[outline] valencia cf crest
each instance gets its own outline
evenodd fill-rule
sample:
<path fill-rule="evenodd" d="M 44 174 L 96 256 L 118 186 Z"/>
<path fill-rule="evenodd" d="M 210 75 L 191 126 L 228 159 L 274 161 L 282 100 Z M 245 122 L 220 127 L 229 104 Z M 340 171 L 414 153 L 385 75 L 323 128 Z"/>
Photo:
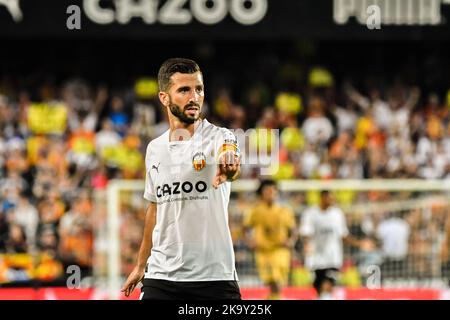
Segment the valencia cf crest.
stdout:
<path fill-rule="evenodd" d="M 205 167 L 206 163 L 206 157 L 204 153 L 202 152 L 197 152 L 193 157 L 193 166 L 196 171 L 200 171 L 201 170 Z"/>

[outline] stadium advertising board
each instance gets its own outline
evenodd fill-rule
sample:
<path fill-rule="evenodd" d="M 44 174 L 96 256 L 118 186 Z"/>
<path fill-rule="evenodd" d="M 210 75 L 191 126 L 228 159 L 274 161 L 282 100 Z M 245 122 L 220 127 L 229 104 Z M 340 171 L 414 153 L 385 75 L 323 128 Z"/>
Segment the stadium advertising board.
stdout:
<path fill-rule="evenodd" d="M 310 38 L 317 39 L 410 38 L 414 39 L 435 38 L 441 39 L 449 32 L 450 0 L 327 0 L 321 1 L 305 0 L 122 0 L 0 0 L 0 36 L 31 36 L 106 37 L 162 38 L 197 37 L 201 35 L 203 39 L 231 38 Z"/>
<path fill-rule="evenodd" d="M 107 292 L 99 289 L 87 288 L 73 290 L 61 287 L 43 287 L 41 288 L 4 288 L 0 289 L 0 300 L 103 300 L 108 298 Z M 336 290 L 335 294 L 336 298 L 343 300 L 448 300 L 449 296 L 449 291 L 440 289 L 421 289 L 417 288 L 401 289 L 386 289 L 372 290 L 363 288 L 359 289 L 347 289 L 344 288 Z M 282 293 L 284 298 L 290 300 L 315 300 L 315 294 L 313 289 L 293 288 L 285 288 Z M 263 300 L 267 294 L 268 288 L 245 288 L 241 290 L 243 300 Z M 136 289 L 130 297 L 121 296 L 120 300 L 138 300 L 140 291 Z"/>

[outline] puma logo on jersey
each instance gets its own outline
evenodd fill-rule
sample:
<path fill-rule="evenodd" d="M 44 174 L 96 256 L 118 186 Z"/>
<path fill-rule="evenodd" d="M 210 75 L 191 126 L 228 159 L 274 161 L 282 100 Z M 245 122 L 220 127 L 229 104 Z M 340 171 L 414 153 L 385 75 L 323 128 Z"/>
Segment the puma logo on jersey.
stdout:
<path fill-rule="evenodd" d="M 159 169 L 160 163 L 158 163 L 158 166 L 152 165 L 152 169 L 154 169 L 158 172 L 156 173 L 159 173 Z"/>

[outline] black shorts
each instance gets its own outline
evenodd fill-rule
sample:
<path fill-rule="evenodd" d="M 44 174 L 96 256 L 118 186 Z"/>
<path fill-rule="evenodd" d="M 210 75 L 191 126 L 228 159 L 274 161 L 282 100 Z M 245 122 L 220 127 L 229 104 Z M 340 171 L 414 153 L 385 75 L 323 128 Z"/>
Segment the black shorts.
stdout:
<path fill-rule="evenodd" d="M 315 278 L 313 283 L 313 287 L 318 291 L 324 281 L 328 281 L 332 283 L 332 285 L 335 285 L 338 279 L 339 271 L 338 269 L 334 268 L 328 268 L 326 269 L 318 269 L 314 271 L 315 273 Z"/>
<path fill-rule="evenodd" d="M 240 288 L 237 281 L 209 281 L 187 282 L 182 282 L 154 279 L 144 279 L 142 288 L 141 289 L 141 300 L 241 300 Z"/>

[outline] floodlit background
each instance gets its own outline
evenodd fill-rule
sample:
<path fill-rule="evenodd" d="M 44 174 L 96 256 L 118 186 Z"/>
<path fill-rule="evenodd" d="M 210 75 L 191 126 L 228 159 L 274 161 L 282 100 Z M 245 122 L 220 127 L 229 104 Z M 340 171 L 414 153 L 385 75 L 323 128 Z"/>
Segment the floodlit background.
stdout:
<path fill-rule="evenodd" d="M 277 147 L 278 169 L 272 177 L 281 182 L 280 202 L 293 208 L 298 225 L 305 209 L 317 203 L 319 189 L 331 189 L 336 202 L 345 212 L 350 233 L 365 243 L 362 249 L 346 248 L 344 265 L 335 295 L 337 299 L 449 299 L 450 251 L 449 189 L 450 165 L 450 63 L 448 58 L 450 33 L 450 5 L 444 0 L 405 0 L 376 1 L 324 0 L 185 1 L 182 8 L 171 7 L 174 1 L 84 0 L 63 1 L 1 0 L 0 5 L 0 299 L 121 299 L 118 289 L 136 262 L 147 202 L 142 198 L 145 169 L 143 159 L 147 143 L 169 128 L 158 100 L 156 77 L 159 66 L 168 57 L 187 57 L 196 60 L 202 68 L 206 89 L 204 114 L 210 122 L 233 129 L 280 129 L 276 142 L 256 132 L 242 149 L 249 154 L 250 146 Z M 243 165 L 240 181 L 234 183 L 230 207 L 230 224 L 243 298 L 262 299 L 268 293 L 258 276 L 253 253 L 242 240 L 243 217 L 257 201 L 254 191 L 261 176 L 259 165 Z M 283 290 L 283 299 L 314 299 L 304 243 L 300 239 L 293 250 L 288 287 Z M 376 4 L 381 10 L 366 11 L 369 6 Z"/>

